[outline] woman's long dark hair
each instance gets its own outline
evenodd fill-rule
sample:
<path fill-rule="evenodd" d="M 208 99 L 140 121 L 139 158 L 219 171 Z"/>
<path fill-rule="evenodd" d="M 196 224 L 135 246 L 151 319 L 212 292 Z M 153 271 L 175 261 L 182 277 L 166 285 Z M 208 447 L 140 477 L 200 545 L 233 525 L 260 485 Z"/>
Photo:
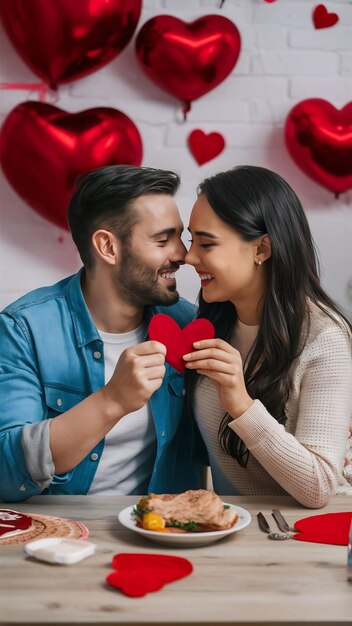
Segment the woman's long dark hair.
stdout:
<path fill-rule="evenodd" d="M 318 265 L 314 245 L 307 220 L 300 202 L 294 191 L 281 176 L 265 168 L 254 166 L 241 166 L 205 179 L 199 186 L 199 194 L 204 194 L 212 208 L 219 218 L 229 225 L 246 241 L 251 241 L 267 233 L 271 243 L 271 257 L 263 264 L 267 275 L 267 286 L 258 335 L 245 364 L 244 378 L 249 395 L 261 401 L 272 416 L 280 423 L 286 423 L 285 407 L 289 394 L 291 366 L 304 346 L 303 328 L 308 332 L 309 324 L 308 298 L 327 314 L 326 307 L 349 323 L 321 287 L 318 274 Z M 205 317 L 213 322 L 217 337 L 230 341 L 237 318 L 236 309 L 231 302 L 205 303 L 200 291 L 198 317 Z M 220 443 L 223 449 L 243 466 L 247 465 L 249 453 L 244 443 L 228 425 L 233 418 L 226 413 L 219 427 Z M 188 411 L 191 411 L 195 386 L 199 375 L 195 372 L 186 373 Z"/>

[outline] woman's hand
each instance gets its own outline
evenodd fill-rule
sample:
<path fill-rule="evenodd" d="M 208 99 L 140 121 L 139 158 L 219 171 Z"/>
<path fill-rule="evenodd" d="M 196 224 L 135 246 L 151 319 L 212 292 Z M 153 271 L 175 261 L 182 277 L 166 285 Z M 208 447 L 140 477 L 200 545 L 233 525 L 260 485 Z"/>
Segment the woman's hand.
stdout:
<path fill-rule="evenodd" d="M 195 370 L 200 374 L 211 378 L 216 384 L 221 405 L 234 419 L 243 414 L 253 403 L 253 399 L 248 395 L 243 374 L 243 366 L 241 356 L 239 352 L 224 340 L 218 339 L 209 339 L 196 342 L 193 345 L 197 351 L 184 355 L 185 364 L 188 369 Z"/>

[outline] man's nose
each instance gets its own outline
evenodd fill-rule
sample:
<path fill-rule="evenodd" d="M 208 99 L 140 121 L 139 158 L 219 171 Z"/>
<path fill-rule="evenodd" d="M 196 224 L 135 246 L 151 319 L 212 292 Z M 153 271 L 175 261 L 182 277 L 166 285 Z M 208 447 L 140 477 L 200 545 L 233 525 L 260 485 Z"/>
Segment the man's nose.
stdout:
<path fill-rule="evenodd" d="M 180 238 L 175 249 L 175 252 L 173 256 L 173 260 L 177 261 L 180 265 L 185 263 L 185 258 L 187 251 L 187 249 L 183 242 L 181 238 Z"/>

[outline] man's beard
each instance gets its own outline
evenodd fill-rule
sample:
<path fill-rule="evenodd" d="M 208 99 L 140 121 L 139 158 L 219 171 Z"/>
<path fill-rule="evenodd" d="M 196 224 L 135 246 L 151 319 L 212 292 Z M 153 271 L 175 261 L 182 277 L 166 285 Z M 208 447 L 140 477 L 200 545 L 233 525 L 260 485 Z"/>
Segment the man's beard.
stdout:
<path fill-rule="evenodd" d="M 122 245 L 121 250 L 121 263 L 115 278 L 117 286 L 119 291 L 130 303 L 142 306 L 164 305 L 165 306 L 176 303 L 179 299 L 179 295 L 174 284 L 164 288 L 161 287 L 158 281 L 158 272 L 154 269 L 140 261 L 139 257 L 135 255 L 128 250 L 126 245 Z M 178 269 L 178 264 L 161 268 L 160 267 L 159 274 L 161 269 L 165 271 L 174 271 Z"/>

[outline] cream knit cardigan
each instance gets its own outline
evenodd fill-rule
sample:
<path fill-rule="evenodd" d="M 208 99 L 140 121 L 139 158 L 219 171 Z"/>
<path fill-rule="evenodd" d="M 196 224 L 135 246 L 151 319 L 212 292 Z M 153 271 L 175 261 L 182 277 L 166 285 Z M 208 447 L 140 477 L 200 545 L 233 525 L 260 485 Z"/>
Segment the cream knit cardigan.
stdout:
<path fill-rule="evenodd" d="M 248 464 L 245 469 L 222 450 L 219 443 L 218 430 L 224 411 L 219 403 L 216 387 L 210 379 L 202 377 L 196 388 L 195 399 L 195 416 L 208 450 L 213 480 L 214 490 L 222 495 L 240 494 L 247 495 L 280 495 L 288 493 L 306 507 L 315 508 L 323 507 L 337 490 L 352 494 L 352 488 L 344 477 L 349 474 L 344 465 L 344 459 L 348 445 L 348 431 L 352 418 L 352 342 L 350 332 L 336 323 L 311 303 L 310 328 L 302 353 L 296 360 L 292 369 L 290 393 L 286 406 L 286 426 L 281 425 L 271 416 L 259 399 L 240 417 L 228 424 L 242 439 L 250 452 Z M 241 330 L 237 329 L 237 341 L 241 345 Z"/>

